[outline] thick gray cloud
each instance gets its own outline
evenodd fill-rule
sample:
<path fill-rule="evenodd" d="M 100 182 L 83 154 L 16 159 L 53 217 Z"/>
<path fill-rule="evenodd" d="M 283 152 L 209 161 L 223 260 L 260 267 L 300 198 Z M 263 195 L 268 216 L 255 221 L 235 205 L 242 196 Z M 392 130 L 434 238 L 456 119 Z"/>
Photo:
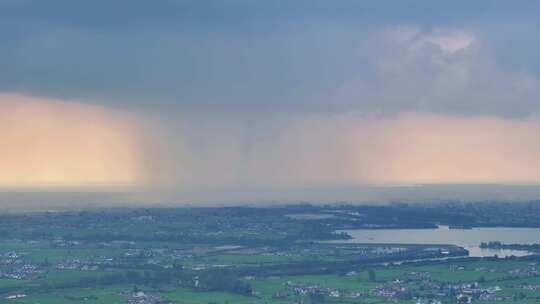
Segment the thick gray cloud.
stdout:
<path fill-rule="evenodd" d="M 325 112 L 359 111 L 370 113 L 394 113 L 404 111 L 421 111 L 466 114 L 494 114 L 502 116 L 524 116 L 540 111 L 538 100 L 540 68 L 534 59 L 540 50 L 540 34 L 529 30 L 539 26 L 538 3 L 531 1 L 454 1 L 444 4 L 427 1 L 221 1 L 29 1 L 0 0 L 0 90 L 58 98 L 85 100 L 123 108 L 165 111 L 200 110 L 206 111 Z"/>
<path fill-rule="evenodd" d="M 540 34 L 539 1 L 432 1 L 280 0 L 266 1 L 234 0 L 148 1 L 0 0 L 0 118 L 0 129 L 4 132 L 2 158 L 10 169 L 0 176 L 0 187 L 55 182 L 58 186 L 87 191 L 89 186 L 128 184 L 127 193 L 67 195 L 66 200 L 83 200 L 94 206 L 98 202 L 147 202 L 320 201 L 375 201 L 452 199 L 538 199 L 538 186 L 539 182 L 540 78 Z M 0 204 L 37 202 L 45 206 L 61 201 L 57 195 L 27 194 L 0 194 Z M 407 185 L 446 184 L 512 184 L 512 187 L 411 187 Z M 89 107 L 87 103 L 97 103 L 104 107 Z M 134 139 L 121 146 L 122 139 Z"/>

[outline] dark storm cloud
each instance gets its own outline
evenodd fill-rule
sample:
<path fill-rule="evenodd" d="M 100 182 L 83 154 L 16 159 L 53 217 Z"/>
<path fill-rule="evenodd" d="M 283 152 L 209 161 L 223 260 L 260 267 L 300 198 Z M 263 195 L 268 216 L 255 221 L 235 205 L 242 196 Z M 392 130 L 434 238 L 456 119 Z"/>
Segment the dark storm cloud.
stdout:
<path fill-rule="evenodd" d="M 539 34 L 524 29 L 538 27 L 537 1 L 454 1 L 446 3 L 427 1 L 182 1 L 78 1 L 58 0 L 48 1 L 0 1 L 0 90 L 48 97 L 85 100 L 123 108 L 160 110 L 263 111 L 330 112 L 356 110 L 364 112 L 394 113 L 404 111 L 425 111 L 467 114 L 495 114 L 505 116 L 522 116 L 540 110 L 537 102 L 539 66 L 533 63 L 539 50 Z M 427 42 L 434 34 L 455 36 L 455 32 L 472 37 L 471 47 L 448 55 L 442 46 Z M 404 29 L 406 37 L 388 36 Z"/>
<path fill-rule="evenodd" d="M 148 1 L 0 0 L 0 118 L 3 149 L 0 155 L 7 169 L 0 176 L 0 186 L 27 189 L 37 184 L 86 191 L 99 184 L 106 188 L 121 184 L 138 193 L 82 198 L 91 205 L 103 199 L 110 202 L 138 201 L 143 202 L 185 201 L 228 202 L 235 200 L 269 201 L 316 200 L 380 200 L 473 197 L 466 188 L 432 193 L 425 188 L 400 191 L 341 191 L 367 185 L 466 184 L 487 183 L 521 185 L 539 185 L 540 75 L 540 42 L 538 1 L 356 1 L 288 0 L 262 1 L 240 0 Z M 483 187 L 474 197 L 492 198 L 500 193 L 488 194 Z M 534 191 L 515 190 L 529 197 L 537 197 L 537 186 Z M 34 202 L 39 195 L 12 201 Z M 40 205 L 46 206 L 58 198 L 54 196 Z M 9 195 L 0 205 L 14 199 Z"/>

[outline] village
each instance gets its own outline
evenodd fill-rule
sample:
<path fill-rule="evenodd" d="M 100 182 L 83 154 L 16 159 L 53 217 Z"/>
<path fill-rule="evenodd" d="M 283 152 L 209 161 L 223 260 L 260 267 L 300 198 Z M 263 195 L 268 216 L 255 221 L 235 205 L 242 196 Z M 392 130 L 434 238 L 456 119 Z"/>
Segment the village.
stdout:
<path fill-rule="evenodd" d="M 283 284 L 283 289 L 273 294 L 271 298 L 283 300 L 292 298 L 320 296 L 332 299 L 361 299 L 371 297 L 385 298 L 392 301 L 413 300 L 418 304 L 440 304 L 449 299 L 453 299 L 458 303 L 475 303 L 485 301 L 491 303 L 495 302 L 518 301 L 525 298 L 524 291 L 529 290 L 540 291 L 540 284 L 520 284 L 512 286 L 512 290 L 524 290 L 511 295 L 501 295 L 502 288 L 497 284 L 486 284 L 484 277 L 477 281 L 456 283 L 440 282 L 432 278 L 430 272 L 411 272 L 398 279 L 377 283 L 375 287 L 368 290 L 361 288 L 357 290 L 345 288 L 337 288 L 327 287 L 320 284 L 311 284 L 288 281 Z M 530 263 L 527 268 L 519 269 L 501 269 L 481 267 L 475 269 L 476 272 L 483 272 L 504 274 L 513 278 L 522 278 L 540 277 L 540 271 L 535 263 Z M 464 267 L 457 265 L 450 265 L 449 272 L 465 271 Z M 357 275 L 354 270 L 345 275 L 353 277 Z M 258 291 L 253 291 L 254 295 L 260 295 Z M 540 296 L 534 299 L 540 301 Z"/>

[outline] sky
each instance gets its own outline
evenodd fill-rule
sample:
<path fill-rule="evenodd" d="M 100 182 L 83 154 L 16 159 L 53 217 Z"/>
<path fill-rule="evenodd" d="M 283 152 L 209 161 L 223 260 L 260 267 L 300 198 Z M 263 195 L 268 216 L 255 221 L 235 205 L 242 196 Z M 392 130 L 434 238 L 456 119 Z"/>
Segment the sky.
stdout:
<path fill-rule="evenodd" d="M 539 199 L 540 167 L 540 62 L 536 59 L 540 51 L 540 4 L 536 1 L 344 1 L 302 0 L 142 1 L 0 0 L 0 202 L 28 202 L 28 192 L 93 193 L 96 199 L 74 197 L 87 202 L 189 203 L 218 202 L 372 201 L 450 199 Z"/>

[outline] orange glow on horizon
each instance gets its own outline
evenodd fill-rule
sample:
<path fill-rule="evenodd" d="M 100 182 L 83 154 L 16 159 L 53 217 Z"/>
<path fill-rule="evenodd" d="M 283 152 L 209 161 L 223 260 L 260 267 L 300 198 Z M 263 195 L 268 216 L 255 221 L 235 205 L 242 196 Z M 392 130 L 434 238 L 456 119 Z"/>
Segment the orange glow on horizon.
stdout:
<path fill-rule="evenodd" d="M 404 113 L 388 117 L 371 117 L 351 113 L 331 115 L 313 115 L 293 123 L 279 139 L 252 148 L 253 153 L 251 170 L 252 180 L 262 180 L 262 184 L 298 185 L 312 187 L 333 187 L 363 185 L 457 184 L 540 184 L 540 120 L 535 118 L 509 119 L 486 116 L 473 116 L 469 117 L 422 113 Z"/>
<path fill-rule="evenodd" d="M 167 121 L 150 126 L 138 116 L 103 107 L 74 102 L 66 102 L 9 94 L 0 94 L 0 188 L 73 187 L 171 187 L 185 191 L 210 188 L 267 188 L 338 187 L 342 186 L 459 183 L 540 184 L 540 120 L 536 118 L 509 119 L 486 116 L 474 116 L 468 117 L 422 113 L 407 113 L 384 117 L 371 117 L 354 113 L 336 114 L 306 114 L 287 121 L 272 121 L 269 128 L 257 128 L 257 140 L 247 140 L 245 129 L 226 120 L 217 122 L 207 117 L 208 113 L 180 114 L 174 119 L 185 123 L 181 126 L 167 125 Z M 200 120 L 204 125 L 204 132 L 198 129 Z"/>
<path fill-rule="evenodd" d="M 430 184 L 437 183 L 487 183 L 510 184 L 540 184 L 540 142 L 537 137 L 540 132 L 540 122 L 537 118 L 515 120 L 486 116 L 467 117 L 427 114 L 406 114 L 393 121 L 388 121 L 381 123 L 384 127 L 382 132 L 385 139 L 384 148 L 386 152 L 383 159 L 380 159 L 381 165 L 371 178 L 375 181 L 385 182 L 418 183 Z"/>
<path fill-rule="evenodd" d="M 102 107 L 73 102 L 66 102 L 9 94 L 0 94 L 0 187 L 6 188 L 31 187 L 124 186 L 134 186 L 144 182 L 145 172 L 142 150 L 143 141 L 141 136 L 142 124 L 133 116 Z"/>

